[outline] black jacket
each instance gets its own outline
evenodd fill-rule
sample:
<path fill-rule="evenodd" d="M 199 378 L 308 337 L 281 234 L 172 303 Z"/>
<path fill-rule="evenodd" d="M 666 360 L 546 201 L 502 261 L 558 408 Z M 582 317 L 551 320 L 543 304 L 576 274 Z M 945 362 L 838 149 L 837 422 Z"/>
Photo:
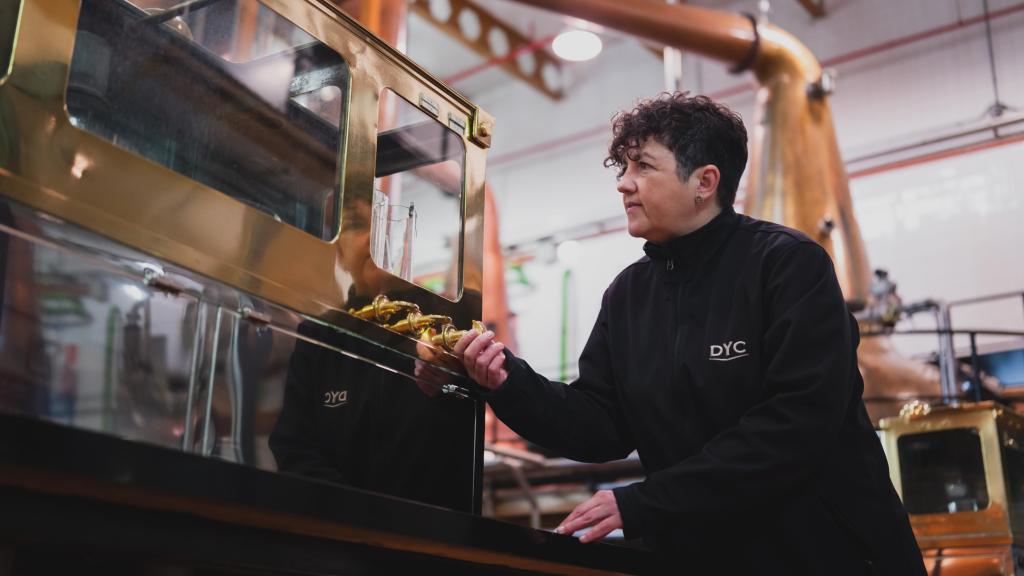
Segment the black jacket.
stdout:
<path fill-rule="evenodd" d="M 646 244 L 647 256 L 625 269 L 606 290 L 597 322 L 579 361 L 580 378 L 570 386 L 550 382 L 509 353 L 508 380 L 491 395 L 490 402 L 499 417 L 527 439 L 578 461 L 609 461 L 638 450 L 647 480 L 614 490 L 627 538 L 642 537 L 656 549 L 686 556 L 683 566 L 706 564 L 716 574 L 887 574 L 902 576 L 924 574 L 923 563 L 906 514 L 889 479 L 884 453 L 861 400 L 863 383 L 855 361 L 859 329 L 847 309 L 829 256 L 819 245 L 795 230 L 739 215 L 729 208 L 700 230 L 661 245 Z"/>

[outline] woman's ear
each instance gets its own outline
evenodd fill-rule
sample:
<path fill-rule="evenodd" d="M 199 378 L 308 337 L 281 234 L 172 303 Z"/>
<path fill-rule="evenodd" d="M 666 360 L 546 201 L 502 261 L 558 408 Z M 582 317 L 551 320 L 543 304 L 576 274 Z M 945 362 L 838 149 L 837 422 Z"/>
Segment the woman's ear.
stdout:
<path fill-rule="evenodd" d="M 701 167 L 696 170 L 698 191 L 702 196 L 709 197 L 717 192 L 718 185 L 721 178 L 720 170 L 714 164 L 710 164 Z"/>

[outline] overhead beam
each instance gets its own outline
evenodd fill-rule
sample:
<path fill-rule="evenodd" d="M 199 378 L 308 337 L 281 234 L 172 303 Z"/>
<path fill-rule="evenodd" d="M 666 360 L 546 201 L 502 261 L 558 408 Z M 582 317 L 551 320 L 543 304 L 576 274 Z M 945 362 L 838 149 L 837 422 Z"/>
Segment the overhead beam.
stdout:
<path fill-rule="evenodd" d="M 500 67 L 514 77 L 526 83 L 552 99 L 559 99 L 563 97 L 561 62 L 543 47 L 547 42 L 529 38 L 485 9 L 469 0 L 449 0 L 450 9 L 447 14 L 436 14 L 430 8 L 430 0 L 410 0 L 409 9 L 495 66 Z"/>

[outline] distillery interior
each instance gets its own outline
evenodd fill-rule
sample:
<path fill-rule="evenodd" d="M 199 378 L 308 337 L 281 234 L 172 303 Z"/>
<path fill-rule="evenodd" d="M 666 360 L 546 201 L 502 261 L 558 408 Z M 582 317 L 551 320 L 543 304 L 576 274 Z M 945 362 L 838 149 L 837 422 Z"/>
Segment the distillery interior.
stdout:
<path fill-rule="evenodd" d="M 0 0 L 0 576 L 54 574 L 833 574 L 1024 575 L 1024 0 Z M 883 500 L 896 512 L 892 523 L 866 513 Z M 913 558 L 911 571 L 889 561 L 899 546 Z"/>

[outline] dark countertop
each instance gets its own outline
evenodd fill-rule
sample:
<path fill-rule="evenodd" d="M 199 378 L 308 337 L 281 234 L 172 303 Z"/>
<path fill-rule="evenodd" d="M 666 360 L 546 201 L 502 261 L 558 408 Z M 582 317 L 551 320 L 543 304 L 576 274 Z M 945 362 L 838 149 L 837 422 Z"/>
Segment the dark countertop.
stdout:
<path fill-rule="evenodd" d="M 209 573 L 355 573 L 442 572 L 446 574 L 482 574 L 547 573 L 578 574 L 647 573 L 654 571 L 655 557 L 642 551 L 606 544 L 580 545 L 575 539 L 472 515 L 299 477 L 265 471 L 18 416 L 0 415 L 0 522 L 0 565 L 9 560 L 26 573 L 57 571 L 89 561 L 101 563 L 92 568 L 161 565 L 217 567 L 231 571 Z"/>

